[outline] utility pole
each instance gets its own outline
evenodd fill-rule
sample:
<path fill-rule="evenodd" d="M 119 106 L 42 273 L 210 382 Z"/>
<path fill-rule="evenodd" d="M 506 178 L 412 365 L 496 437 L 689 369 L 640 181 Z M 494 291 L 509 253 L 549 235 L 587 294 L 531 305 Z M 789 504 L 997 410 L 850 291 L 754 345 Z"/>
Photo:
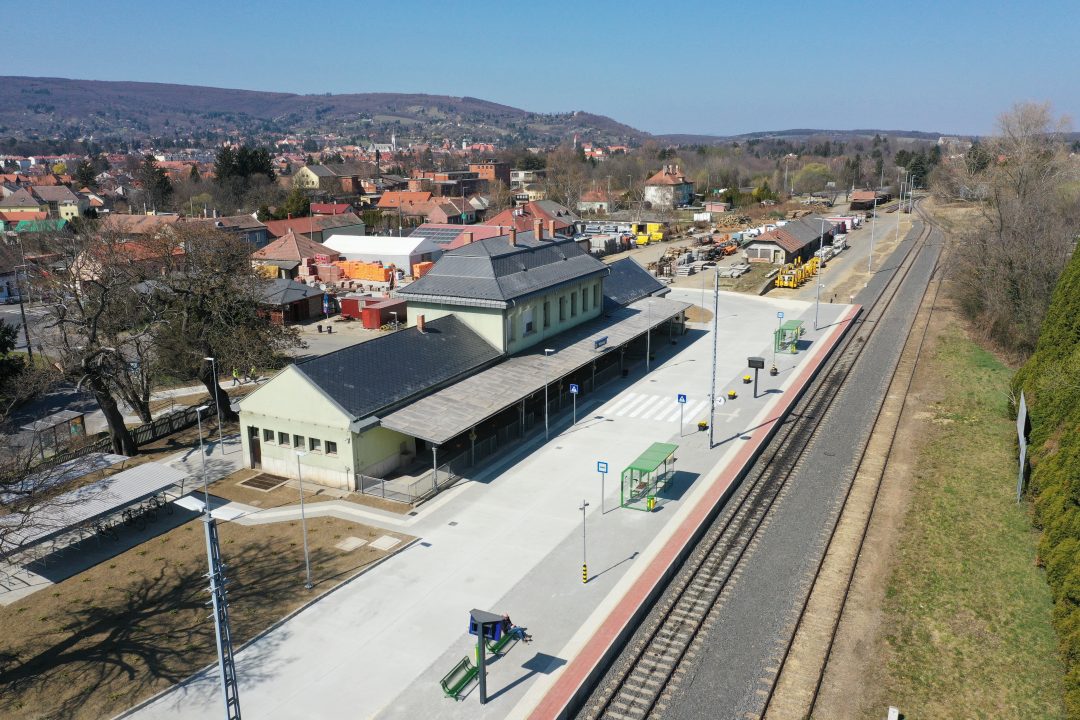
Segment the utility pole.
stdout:
<path fill-rule="evenodd" d="M 712 449 L 714 442 L 715 408 L 716 406 L 716 379 L 717 369 L 718 335 L 718 271 L 714 275 L 714 308 L 712 362 L 711 373 L 710 402 L 709 439 L 709 448 Z"/>

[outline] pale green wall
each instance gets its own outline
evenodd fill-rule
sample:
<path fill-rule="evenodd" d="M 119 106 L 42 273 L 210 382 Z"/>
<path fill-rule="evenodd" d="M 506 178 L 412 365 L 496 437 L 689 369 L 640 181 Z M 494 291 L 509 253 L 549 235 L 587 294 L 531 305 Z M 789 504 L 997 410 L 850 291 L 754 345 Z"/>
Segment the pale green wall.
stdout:
<path fill-rule="evenodd" d="M 355 470 L 352 435 L 349 431 L 350 416 L 293 366 L 289 366 L 256 391 L 240 401 L 240 424 L 245 467 L 251 466 L 249 427 L 259 428 L 262 469 L 267 472 L 292 478 L 297 478 L 297 457 L 293 445 L 284 446 L 277 444 L 277 432 L 304 436 L 306 455 L 300 458 L 304 479 L 331 486 L 352 489 L 352 475 Z M 322 440 L 322 452 L 312 452 L 307 446 L 307 439 L 312 437 Z M 327 439 L 337 443 L 337 455 L 329 455 L 324 451 Z M 263 429 L 274 430 L 274 442 L 263 441 Z"/>
<path fill-rule="evenodd" d="M 453 314 L 496 348 L 502 351 L 504 347 L 502 316 L 503 311 L 498 308 L 487 308 L 417 302 L 409 301 L 407 305 L 408 325 L 413 327 L 416 322 L 416 316 L 423 314 L 426 322 L 446 315 Z"/>
<path fill-rule="evenodd" d="M 354 447 L 354 462 L 357 472 L 374 477 L 382 477 L 401 464 L 408 464 L 415 455 L 415 440 L 411 437 L 395 431 L 380 427 L 374 427 L 355 437 Z M 400 452 L 404 445 L 405 453 Z"/>
<path fill-rule="evenodd" d="M 507 309 L 486 308 L 408 301 L 408 325 L 415 325 L 416 315 L 424 314 L 426 322 L 450 314 L 454 314 L 499 350 L 508 353 L 518 352 L 579 324 L 595 318 L 601 314 L 603 301 L 602 278 L 596 277 L 571 285 L 563 286 L 549 293 L 530 297 Z M 525 335 L 526 308 L 532 308 L 534 331 Z M 550 325 L 545 328 L 543 321 L 543 305 L 545 300 L 550 303 Z M 559 297 L 564 298 L 566 303 L 565 320 L 559 320 Z M 578 298 L 577 315 L 571 315 L 571 296 L 575 292 Z M 583 310 L 581 293 L 584 288 L 587 294 L 587 309 Z M 593 302 L 599 295 L 599 303 Z"/>
<path fill-rule="evenodd" d="M 508 353 L 515 353 L 537 344 L 568 329 L 597 317 L 602 313 L 602 278 L 593 278 L 582 282 L 560 288 L 556 291 L 542 296 L 534 296 L 507 310 L 508 335 L 511 339 L 508 344 Z M 525 335 L 526 308 L 532 308 L 534 332 Z M 546 299 L 550 305 L 550 326 L 545 328 L 543 318 L 543 305 Z M 565 320 L 559 321 L 559 297 L 565 298 L 566 311 Z M 571 315 L 572 306 L 570 296 L 577 293 L 577 315 Z M 587 309 L 583 310 L 582 297 L 583 288 L 587 296 Z M 594 303 L 594 291 L 599 297 L 599 303 Z M 508 331 L 512 325 L 513 331 Z"/>

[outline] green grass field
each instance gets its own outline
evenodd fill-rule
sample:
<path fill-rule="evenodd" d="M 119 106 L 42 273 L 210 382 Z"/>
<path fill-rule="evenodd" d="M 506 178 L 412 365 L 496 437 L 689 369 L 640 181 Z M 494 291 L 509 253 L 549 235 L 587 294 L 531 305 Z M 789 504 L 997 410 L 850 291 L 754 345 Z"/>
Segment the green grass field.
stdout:
<path fill-rule="evenodd" d="M 1062 700 L 1062 668 L 1051 623 L 1051 595 L 1041 570 L 1036 567 L 1037 533 L 1031 529 L 1028 504 L 1016 505 L 1015 426 L 1009 415 L 1007 394 L 1012 371 L 967 338 L 955 322 L 949 322 L 933 352 L 923 358 L 939 393 L 924 424 L 927 435 L 919 452 L 910 509 L 897 547 L 896 564 L 887 588 L 884 627 L 890 660 L 882 693 L 911 720 L 918 718 L 1065 718 Z"/>

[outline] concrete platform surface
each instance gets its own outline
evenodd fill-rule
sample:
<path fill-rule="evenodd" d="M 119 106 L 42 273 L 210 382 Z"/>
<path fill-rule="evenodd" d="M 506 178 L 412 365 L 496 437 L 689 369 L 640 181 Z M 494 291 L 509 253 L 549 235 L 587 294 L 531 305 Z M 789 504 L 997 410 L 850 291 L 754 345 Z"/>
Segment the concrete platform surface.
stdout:
<path fill-rule="evenodd" d="M 237 656 L 240 702 L 245 715 L 262 718 L 415 717 L 523 717 L 539 705 L 568 666 L 580 673 L 582 653 L 593 653 L 611 621 L 640 591 L 643 576 L 688 530 L 724 478 L 732 477 L 753 443 L 758 442 L 794 383 L 802 383 L 843 331 L 856 308 L 846 305 L 820 305 L 821 332 L 813 331 L 814 305 L 724 293 L 720 294 L 718 395 L 735 388 L 740 397 L 717 408 L 715 448 L 708 448 L 708 433 L 696 431 L 696 420 L 707 417 L 712 343 L 711 327 L 695 327 L 675 345 L 657 343 L 651 374 L 640 361 L 627 379 L 618 379 L 579 399 L 577 426 L 564 414 L 547 444 L 541 436 L 525 443 L 519 453 L 420 507 L 417 515 L 385 527 L 418 536 L 422 541 L 320 600 L 248 645 Z M 534 636 L 532 644 L 518 644 L 489 666 L 487 706 L 479 706 L 475 689 L 460 703 L 444 698 L 437 681 L 463 656 L 471 656 L 475 639 L 465 633 L 469 608 L 507 613 Z M 653 513 L 618 509 L 619 471 L 655 441 L 678 443 L 676 480 Z M 123 716 L 141 718 L 205 718 L 221 713 L 215 666 Z M 777 355 L 778 377 L 761 374 L 759 398 L 742 381 L 748 355 L 763 355 L 769 365 L 777 311 L 806 322 L 807 332 L 799 353 Z M 590 582 L 581 583 L 583 500 L 589 503 L 583 522 Z M 679 428 L 676 395 L 688 395 L 683 428 Z M 675 290 L 672 299 L 700 301 L 700 291 Z M 602 497 L 596 461 L 610 464 Z"/>

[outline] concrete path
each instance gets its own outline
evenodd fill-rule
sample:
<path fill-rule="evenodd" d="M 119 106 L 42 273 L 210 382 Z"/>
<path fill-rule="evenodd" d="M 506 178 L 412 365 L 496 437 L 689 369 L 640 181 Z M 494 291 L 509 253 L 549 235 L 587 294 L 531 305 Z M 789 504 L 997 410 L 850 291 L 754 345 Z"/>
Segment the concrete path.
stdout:
<path fill-rule="evenodd" d="M 522 446 L 523 460 L 505 459 L 471 482 L 459 485 L 419 508 L 417 515 L 384 526 L 420 537 L 422 541 L 307 609 L 242 650 L 236 660 L 243 714 L 263 718 L 414 717 L 505 717 L 537 681 L 566 665 L 576 651 L 573 638 L 588 637 L 589 618 L 601 607 L 619 602 L 626 574 L 648 564 L 642 558 L 678 528 L 683 506 L 698 493 L 702 478 L 737 451 L 759 416 L 769 411 L 810 353 L 778 356 L 779 377 L 763 376 L 759 399 L 740 381 L 748 355 L 771 355 L 770 343 L 778 309 L 791 318 L 807 319 L 808 304 L 723 293 L 721 301 L 719 391 L 735 388 L 741 397 L 718 408 L 715 449 L 707 448 L 707 433 L 697 432 L 694 423 L 707 415 L 712 336 L 699 327 L 673 345 L 660 348 L 650 375 L 639 364 L 628 379 L 615 381 L 579 401 L 579 423 L 570 429 L 565 418 L 549 443 L 539 437 Z M 460 704 L 444 698 L 437 680 L 472 647 L 465 630 L 468 610 L 474 607 L 508 613 L 537 638 L 531 645 L 516 647 L 492 665 L 488 686 L 493 702 L 479 708 L 474 694 Z M 653 514 L 618 508 L 618 472 L 655 440 L 679 443 L 677 480 Z M 130 714 L 139 718 L 201 718 L 215 715 L 220 705 L 215 673 L 203 673 Z M 581 583 L 583 500 L 589 502 L 585 515 L 589 584 Z M 676 394 L 689 395 L 684 427 L 678 427 Z M 602 495 L 595 461 L 606 460 L 611 469 Z M 822 316 L 830 323 L 850 307 L 822 306 Z M 701 293 L 674 291 L 672 297 L 691 301 Z M 809 330 L 806 339 L 809 349 L 822 335 Z M 364 518 L 364 522 L 379 527 L 387 518 Z"/>

